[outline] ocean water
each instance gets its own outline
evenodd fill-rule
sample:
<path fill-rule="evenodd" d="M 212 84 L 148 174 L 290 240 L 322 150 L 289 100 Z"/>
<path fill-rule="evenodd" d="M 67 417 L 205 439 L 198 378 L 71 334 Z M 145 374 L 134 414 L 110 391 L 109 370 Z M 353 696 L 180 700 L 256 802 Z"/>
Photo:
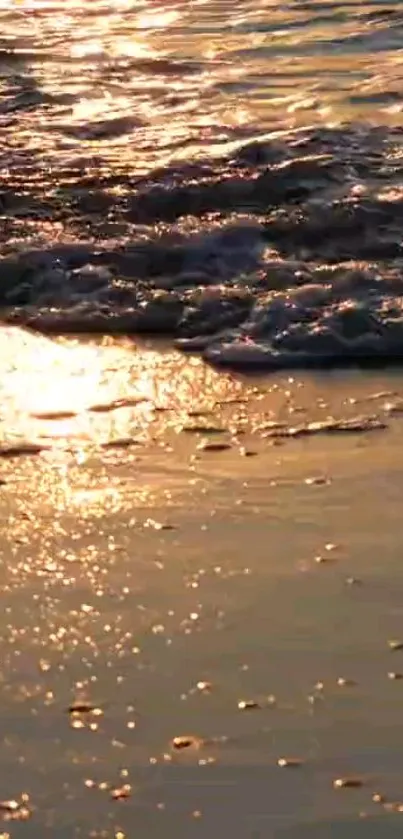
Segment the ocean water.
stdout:
<path fill-rule="evenodd" d="M 402 452 L 403 389 L 400 369 L 293 372 L 286 368 L 402 360 L 402 7 L 400 3 L 267 2 L 167 0 L 0 0 L 0 539 L 0 839 L 393 839 L 400 836 L 403 807 Z M 245 376 L 224 367 L 272 370 L 269 376 Z"/>
<path fill-rule="evenodd" d="M 215 365 L 277 368 L 401 359 L 403 346 L 402 283 L 402 8 L 400 2 L 360 2 L 240 0 L 4 0 L 0 5 L 0 198 L 1 228 L 0 299 L 3 320 L 50 332 L 87 332 L 165 335 L 184 351 L 198 352 Z"/>

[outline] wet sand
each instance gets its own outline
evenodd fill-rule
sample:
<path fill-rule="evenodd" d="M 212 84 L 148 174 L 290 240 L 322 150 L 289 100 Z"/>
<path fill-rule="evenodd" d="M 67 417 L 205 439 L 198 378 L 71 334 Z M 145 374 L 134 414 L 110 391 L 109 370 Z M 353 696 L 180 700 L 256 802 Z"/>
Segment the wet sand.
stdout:
<path fill-rule="evenodd" d="M 402 595 L 403 583 L 401 514 L 403 419 L 399 414 L 403 386 L 400 372 L 284 376 L 250 380 L 216 374 L 196 359 L 126 343 L 56 344 L 17 331 L 2 335 L 13 349 L 8 368 L 3 359 L 0 465 L 2 611 L 0 621 L 1 689 L 0 799 L 19 803 L 2 808 L 4 835 L 15 837 L 205 837 L 314 839 L 398 836 L 401 829 L 403 649 Z M 330 418 L 343 421 L 361 418 L 361 431 L 307 425 Z M 44 449 L 35 455 L 22 449 L 28 443 Z M 347 787 L 333 788 L 336 779 L 347 780 Z M 306 429 L 294 437 L 291 428 Z"/>

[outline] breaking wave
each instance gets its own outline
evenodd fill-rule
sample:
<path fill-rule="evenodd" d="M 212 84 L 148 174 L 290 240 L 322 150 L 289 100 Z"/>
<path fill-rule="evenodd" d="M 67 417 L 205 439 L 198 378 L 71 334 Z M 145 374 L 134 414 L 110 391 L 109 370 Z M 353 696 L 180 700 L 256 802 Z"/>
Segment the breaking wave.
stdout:
<path fill-rule="evenodd" d="M 199 352 L 214 365 L 275 368 L 403 361 L 403 130 L 351 125 L 339 128 L 309 128 L 237 144 L 226 157 L 172 165 L 117 185 L 107 177 L 96 185 L 72 178 L 62 197 L 22 187 L 4 188 L 0 198 L 6 231 L 0 264 L 0 301 L 2 319 L 48 333 L 90 332 L 160 335 L 170 336 L 183 351 Z M 72 218 L 70 233 L 51 246 L 38 233 L 62 216 Z"/>

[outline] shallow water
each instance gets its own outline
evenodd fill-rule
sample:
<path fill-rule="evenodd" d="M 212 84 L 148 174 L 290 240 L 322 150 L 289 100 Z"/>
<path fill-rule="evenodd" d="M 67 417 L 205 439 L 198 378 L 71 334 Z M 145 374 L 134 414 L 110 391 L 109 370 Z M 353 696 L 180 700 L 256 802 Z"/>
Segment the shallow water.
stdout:
<path fill-rule="evenodd" d="M 403 391 L 400 372 L 280 374 L 272 368 L 400 361 L 403 357 L 401 253 L 402 175 L 400 4 L 199 2 L 16 2 L 0 3 L 1 250 L 0 299 L 4 324 L 0 330 L 0 662 L 0 832 L 4 839 L 143 836 L 191 839 L 230 835 L 233 839 L 386 839 L 400 835 L 403 803 L 401 756 L 402 627 L 401 508 Z M 215 365 L 271 369 L 267 379 L 217 371 Z M 43 333 L 88 333 L 77 337 L 52 338 L 22 329 L 23 324 Z M 159 335 L 160 344 L 140 341 L 136 333 Z M 192 738 L 184 749 L 175 748 L 174 737 Z M 351 786 L 333 788 L 336 779 L 349 779 Z"/>
<path fill-rule="evenodd" d="M 133 833 L 189 839 L 227 834 L 239 839 L 302 837 L 393 837 L 401 831 L 401 699 L 403 676 L 402 645 L 401 566 L 402 387 L 400 374 L 339 374 L 247 380 L 217 373 L 198 359 L 188 359 L 170 350 L 121 341 L 59 342 L 8 329 L 1 351 L 0 490 L 0 569 L 1 799 L 22 805 L 0 809 L 4 833 L 13 837 L 130 837 Z M 338 778 L 356 778 L 356 788 L 332 788 Z M 172 738 L 192 736 L 195 744 L 176 750 Z M 272 436 L 272 432 L 304 427 L 305 434 Z M 281 767 L 280 759 L 300 761 L 300 765 Z"/>
<path fill-rule="evenodd" d="M 144 172 L 195 152 L 209 155 L 225 148 L 230 139 L 247 138 L 263 130 L 286 129 L 313 122 L 369 119 L 373 124 L 400 123 L 401 103 L 401 11 L 399 2 L 290 2 L 286 3 L 216 0 L 202 0 L 150 3 L 145 0 L 96 0 L 92 1 L 16 0 L 4 4 L 1 13 L 3 102 L 2 117 L 18 129 L 13 143 L 38 154 L 38 162 L 73 163 L 99 157 L 113 171 Z"/>
<path fill-rule="evenodd" d="M 165 334 L 179 341 L 179 348 L 203 353 L 211 364 L 271 368 L 401 359 L 403 346 L 401 260 L 401 12 L 399 3 L 337 3 L 173 2 L 15 2 L 2 4 L 0 29 L 2 221 L 1 303 L 4 318 L 46 331 L 109 332 Z"/>

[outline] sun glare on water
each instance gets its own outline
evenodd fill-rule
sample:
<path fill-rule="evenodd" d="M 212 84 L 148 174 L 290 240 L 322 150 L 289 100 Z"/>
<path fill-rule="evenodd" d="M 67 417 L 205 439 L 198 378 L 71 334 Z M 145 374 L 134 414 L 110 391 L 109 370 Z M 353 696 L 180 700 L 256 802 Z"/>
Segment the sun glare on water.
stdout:
<path fill-rule="evenodd" d="M 139 435 L 149 435 L 156 419 L 174 415 L 179 420 L 193 410 L 212 408 L 217 400 L 237 392 L 241 386 L 229 377 L 219 375 L 204 365 L 200 359 L 188 359 L 175 352 L 139 346 L 128 340 L 115 341 L 107 338 L 86 342 L 73 339 L 58 341 L 15 327 L 1 326 L 0 331 L 0 396 L 1 402 L 0 441 L 18 438 L 32 441 L 44 437 L 50 441 L 79 440 L 81 445 L 95 445 Z"/>

